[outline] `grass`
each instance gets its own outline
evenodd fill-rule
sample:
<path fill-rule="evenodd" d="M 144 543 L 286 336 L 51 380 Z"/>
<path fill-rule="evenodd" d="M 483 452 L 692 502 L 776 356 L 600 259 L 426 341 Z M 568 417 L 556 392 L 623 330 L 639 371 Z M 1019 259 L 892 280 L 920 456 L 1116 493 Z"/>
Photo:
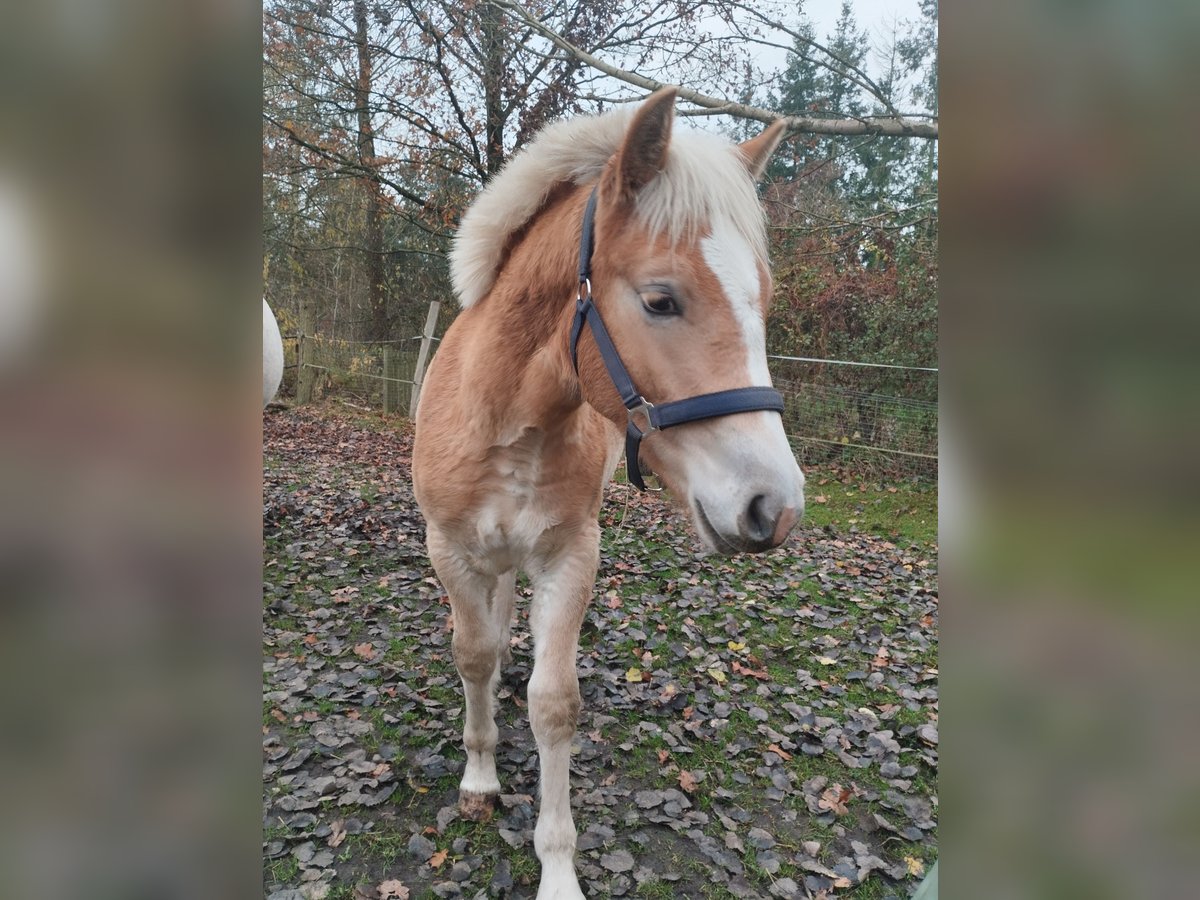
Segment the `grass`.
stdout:
<path fill-rule="evenodd" d="M 670 882 L 658 880 L 651 880 L 642 883 L 638 887 L 635 896 L 649 900 L 674 900 L 676 893 L 676 889 Z"/>
<path fill-rule="evenodd" d="M 650 721 L 664 729 L 682 719 L 664 713 L 648 718 L 640 708 L 592 710 L 614 716 L 602 739 L 613 748 L 630 743 L 632 751 L 616 750 L 622 783 L 638 788 L 677 788 L 681 768 L 705 774 L 690 801 L 710 818 L 702 830 L 720 842 L 726 830 L 717 816 L 721 808 L 740 807 L 776 834 L 781 852 L 813 839 L 830 848 L 845 838 L 813 819 L 799 790 L 782 802 L 798 815 L 789 829 L 778 818 L 780 806 L 764 797 L 762 754 L 768 741 L 747 709 L 752 704 L 768 709 L 773 727 L 790 720 L 778 705 L 789 700 L 839 720 L 854 709 L 891 707 L 890 729 L 936 721 L 936 706 L 905 704 L 889 686 L 847 680 L 847 674 L 867 667 L 872 649 L 856 644 L 864 621 L 878 621 L 880 631 L 906 648 L 911 666 L 936 667 L 936 647 L 908 646 L 904 635 L 915 627 L 884 596 L 862 601 L 854 588 L 840 589 L 841 570 L 778 552 L 763 557 L 694 563 L 651 530 L 636 532 L 636 514 L 626 525 L 604 528 L 603 551 L 620 571 L 597 585 L 597 602 L 584 627 L 582 653 L 598 646 L 604 669 L 666 669 L 683 690 L 703 690 L 732 707 L 710 738 L 686 738 L 691 753 L 676 752 L 661 732 L 639 728 Z M 286 519 L 265 538 L 266 578 L 275 584 L 268 600 L 284 597 L 296 607 L 266 613 L 270 632 L 318 633 L 312 647 L 299 640 L 268 648 L 268 653 L 321 654 L 326 628 L 339 636 L 343 649 L 335 664 L 355 661 L 350 649 L 356 641 L 377 641 L 375 665 L 389 671 L 421 671 L 421 695 L 442 705 L 429 710 L 400 710 L 386 700 L 371 708 L 299 695 L 300 711 L 326 716 L 358 712 L 373 728 L 358 743 L 371 755 L 388 743 L 409 755 L 443 737 L 428 721 L 461 707 L 461 695 L 448 644 L 432 655 L 424 641 L 371 630 L 380 607 L 397 603 L 408 616 L 404 627 L 428 630 L 444 620 L 447 610 L 431 600 L 426 608 L 406 609 L 405 600 L 377 582 L 397 562 L 385 553 L 360 552 L 338 570 L 329 559 L 343 559 L 335 548 L 320 544 L 321 534 L 292 529 Z M 909 559 L 936 558 L 936 485 L 921 480 L 875 481 L 851 477 L 841 470 L 808 470 L 808 525 L 829 526 L 837 536 L 855 531 L 915 549 Z M 338 855 L 339 876 L 329 897 L 353 896 L 345 877 L 372 878 L 378 871 L 416 867 L 406 849 L 411 830 L 386 826 L 347 838 Z M 499 836 L 496 825 L 455 821 L 433 839 L 439 849 L 449 849 L 457 837 L 468 840 L 467 854 L 485 858 L 468 894 L 489 881 L 495 859 L 508 859 L 517 885 L 536 885 L 539 869 L 531 843 L 514 852 Z M 632 890 L 634 897 L 686 896 L 731 897 L 711 876 L 711 864 L 685 842 L 663 844 L 660 855 L 656 837 L 654 860 L 686 881 L 648 880 Z M 415 785 L 400 759 L 394 769 L 402 786 L 387 803 L 403 822 L 429 823 L 443 797 L 456 788 L 457 772 Z M 874 767 L 851 769 L 831 754 L 809 757 L 797 750 L 779 763 L 799 784 L 817 775 L 882 794 L 891 788 Z M 805 872 L 789 861 L 769 876 L 751 848 L 741 857 L 749 881 L 764 894 L 772 880 L 788 876 L 802 884 Z M 677 610 L 658 608 L 647 599 L 653 595 L 674 596 L 684 584 L 706 587 L 719 602 Z M 366 472 L 347 465 L 348 484 L 333 487 L 372 505 L 385 498 Z M 291 855 L 263 862 L 266 881 L 294 885 L 301 873 Z M 911 857 L 931 866 L 937 847 L 889 839 L 888 859 Z M 291 714 L 284 723 L 264 704 L 264 725 L 292 740 L 302 740 L 309 725 Z M 807 620 L 769 615 L 771 606 L 796 610 L 812 603 L 830 615 L 830 627 L 816 628 Z M 602 599 L 611 590 L 622 600 L 631 628 L 645 632 L 646 639 L 610 627 L 613 617 Z M 876 900 L 897 889 L 879 876 L 837 896 Z M 290 494 L 305 477 L 269 453 L 266 459 Z M 734 664 L 767 672 L 772 693 L 759 699 L 757 680 L 735 675 Z M 912 781 L 915 791 L 934 794 L 937 774 L 922 764 Z M 792 690 L 798 668 L 806 668 L 824 687 Z M 516 726 L 524 716 L 510 699 L 503 703 L 500 722 Z M 336 590 L 356 586 L 353 603 L 328 602 Z M 462 749 L 452 739 L 439 753 L 461 763 Z M 749 735 L 755 746 L 737 755 L 727 747 Z M 884 812 L 894 821 L 897 815 L 862 800 L 856 813 Z M 677 658 L 667 649 L 678 642 L 697 653 Z M 452 852 L 433 880 L 444 877 L 457 858 Z M 581 833 L 595 812 L 584 809 L 577 820 Z M 827 651 L 836 663 L 818 666 L 813 659 Z M 712 666 L 729 678 L 723 685 L 706 671 Z M 512 771 L 501 774 L 507 790 L 516 776 Z M 516 654 L 528 666 L 527 647 Z M 525 726 L 518 739 L 533 742 Z M 329 616 L 312 618 L 317 607 Z M 717 797 L 718 787 L 733 797 Z"/>
<path fill-rule="evenodd" d="M 916 480 L 895 484 L 848 481 L 818 472 L 810 476 L 810 524 L 829 525 L 843 531 L 850 527 L 928 552 L 936 552 L 936 487 Z M 697 744 L 685 761 L 688 768 L 709 773 L 699 797 L 692 798 L 702 810 L 712 807 L 708 794 L 715 786 L 735 793 L 737 803 L 747 810 L 769 812 L 757 785 L 746 786 L 732 777 L 736 771 L 750 776 L 760 763 L 748 753 L 732 759 L 723 748 L 738 736 L 753 732 L 757 723 L 742 709 L 734 708 L 715 739 Z M 743 648 L 726 656 L 744 661 L 751 654 L 762 660 L 774 683 L 786 683 L 795 671 L 794 651 L 801 638 L 814 636 L 798 623 L 787 629 L 762 619 L 746 619 L 735 643 Z M 828 755 L 815 758 L 797 753 L 783 765 L 801 782 L 819 775 L 882 794 L 891 786 L 872 769 L 852 770 Z M 896 695 L 888 688 L 844 680 L 852 669 L 867 663 L 866 658 L 841 657 L 838 664 L 820 672 L 825 681 L 845 687 L 840 704 L 847 709 L 895 704 Z M 629 774 L 654 782 L 659 768 L 652 762 L 653 754 L 667 745 L 657 736 L 644 739 L 642 748 L 623 762 Z M 633 599 L 648 590 L 664 590 L 681 572 L 670 566 L 625 583 L 618 592 Z M 799 603 L 802 596 L 820 597 L 828 604 L 837 605 L 827 588 L 812 578 L 795 583 L 791 597 L 773 597 L 773 603 Z M 856 636 L 852 624 L 865 610 L 847 602 L 851 625 L 825 630 L 818 636 L 844 646 Z M 896 711 L 890 727 L 916 726 L 931 721 L 927 710 L 901 707 Z M 842 895 L 869 900 L 894 891 L 876 878 Z M 829 844 L 837 837 L 831 827 L 809 820 L 800 839 Z M 728 610 L 724 607 L 713 611 L 695 611 L 690 616 L 704 633 L 718 626 Z M 676 889 L 666 882 L 653 882 L 638 896 L 657 896 Z M 908 851 L 913 858 L 931 863 L 937 850 L 917 845 Z M 931 649 L 928 654 L 911 653 L 908 658 L 917 665 L 936 666 L 936 652 Z M 935 789 L 923 771 L 912 779 L 915 790 L 933 793 Z M 785 863 L 774 877 L 791 877 L 803 884 L 804 873 Z M 741 576 L 754 577 L 753 564 L 743 567 L 736 561 L 731 564 L 735 585 Z M 670 557 L 671 549 L 650 546 L 646 561 Z M 666 642 L 686 639 L 674 620 L 663 638 Z M 902 625 L 897 619 L 880 623 L 884 635 L 895 635 Z M 802 822 L 807 816 L 807 807 L 801 797 L 793 800 Z M 639 715 L 621 717 L 621 726 L 636 728 Z M 616 643 L 634 659 L 636 651 L 633 641 Z M 743 858 L 749 874 L 755 868 L 752 850 Z M 871 802 L 867 812 L 887 812 Z M 725 891 L 714 887 L 712 896 L 729 896 Z M 669 777 L 656 787 L 672 786 Z M 764 871 L 758 881 L 771 881 Z"/>
<path fill-rule="evenodd" d="M 934 480 L 921 477 L 894 479 L 862 479 L 838 470 L 815 468 L 805 469 L 806 483 L 806 521 L 818 525 L 832 525 L 905 542 L 932 544 L 937 543 L 937 486 Z M 613 479 L 616 484 L 628 484 L 624 462 L 616 468 Z"/>
<path fill-rule="evenodd" d="M 300 875 L 300 867 L 297 861 L 289 852 L 284 855 L 264 862 L 265 878 L 284 884 L 293 883 Z M 263 838 L 265 844 L 275 840 L 284 840 L 289 837 L 288 829 L 280 826 L 270 826 L 264 829 Z"/>
<path fill-rule="evenodd" d="M 913 543 L 931 545 L 938 543 L 937 486 L 934 480 L 922 477 L 911 477 L 885 480 L 855 477 L 841 470 L 814 468 L 806 469 L 806 522 L 820 526 L 830 525 L 841 529 L 853 529 L 905 544 Z M 613 481 L 618 484 L 628 484 L 624 462 L 615 471 Z"/>
<path fill-rule="evenodd" d="M 844 529 L 855 528 L 859 531 L 900 542 L 932 545 L 937 543 L 937 485 L 930 480 L 911 478 L 892 482 L 854 479 L 838 472 L 816 469 L 808 471 L 806 490 L 807 500 L 806 521 L 816 525 L 829 525 Z"/>

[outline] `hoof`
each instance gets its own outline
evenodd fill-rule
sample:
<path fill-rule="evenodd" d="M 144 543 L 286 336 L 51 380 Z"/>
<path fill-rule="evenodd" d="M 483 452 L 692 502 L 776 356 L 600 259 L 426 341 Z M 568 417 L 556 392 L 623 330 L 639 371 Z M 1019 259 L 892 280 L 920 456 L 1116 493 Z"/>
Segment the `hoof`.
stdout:
<path fill-rule="evenodd" d="M 464 819 L 480 823 L 489 821 L 494 813 L 496 795 L 472 793 L 460 790 L 459 805 L 459 811 Z"/>

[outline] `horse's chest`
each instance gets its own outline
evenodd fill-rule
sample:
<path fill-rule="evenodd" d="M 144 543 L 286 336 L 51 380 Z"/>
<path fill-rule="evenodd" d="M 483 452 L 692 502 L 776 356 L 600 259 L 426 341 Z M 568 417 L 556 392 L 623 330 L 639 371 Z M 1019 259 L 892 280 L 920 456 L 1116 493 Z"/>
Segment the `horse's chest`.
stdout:
<path fill-rule="evenodd" d="M 479 553 L 499 572 L 524 566 L 530 560 L 553 552 L 560 526 L 571 517 L 572 498 L 564 495 L 561 483 L 540 453 L 541 447 L 536 435 L 531 435 L 513 445 L 496 449 L 489 455 L 486 487 L 474 517 L 474 539 Z"/>
<path fill-rule="evenodd" d="M 560 522 L 554 511 L 535 503 L 522 503 L 518 498 L 498 494 L 490 498 L 479 510 L 476 519 L 476 538 L 479 552 L 490 561 L 497 572 L 525 566 L 530 558 L 544 554 L 549 539 Z"/>

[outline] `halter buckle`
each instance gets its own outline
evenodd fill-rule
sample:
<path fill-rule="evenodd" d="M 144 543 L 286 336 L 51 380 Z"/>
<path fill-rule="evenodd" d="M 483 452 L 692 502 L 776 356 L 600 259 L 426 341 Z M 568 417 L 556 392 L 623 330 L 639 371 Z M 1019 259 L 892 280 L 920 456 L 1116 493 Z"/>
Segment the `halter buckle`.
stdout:
<path fill-rule="evenodd" d="M 652 416 L 654 405 L 640 396 L 638 405 L 627 408 L 629 424 L 643 437 L 660 430 L 654 423 Z M 642 414 L 645 418 L 646 428 L 642 426 L 634 416 Z"/>

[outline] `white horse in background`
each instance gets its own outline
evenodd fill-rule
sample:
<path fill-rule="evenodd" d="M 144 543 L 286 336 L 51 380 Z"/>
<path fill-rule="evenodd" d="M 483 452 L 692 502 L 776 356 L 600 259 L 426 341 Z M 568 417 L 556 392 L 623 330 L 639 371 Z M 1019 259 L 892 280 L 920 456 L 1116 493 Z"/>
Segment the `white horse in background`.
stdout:
<path fill-rule="evenodd" d="M 281 334 L 275 317 L 264 297 L 263 302 L 263 408 L 265 408 L 275 396 L 281 383 L 284 364 L 284 356 Z"/>

